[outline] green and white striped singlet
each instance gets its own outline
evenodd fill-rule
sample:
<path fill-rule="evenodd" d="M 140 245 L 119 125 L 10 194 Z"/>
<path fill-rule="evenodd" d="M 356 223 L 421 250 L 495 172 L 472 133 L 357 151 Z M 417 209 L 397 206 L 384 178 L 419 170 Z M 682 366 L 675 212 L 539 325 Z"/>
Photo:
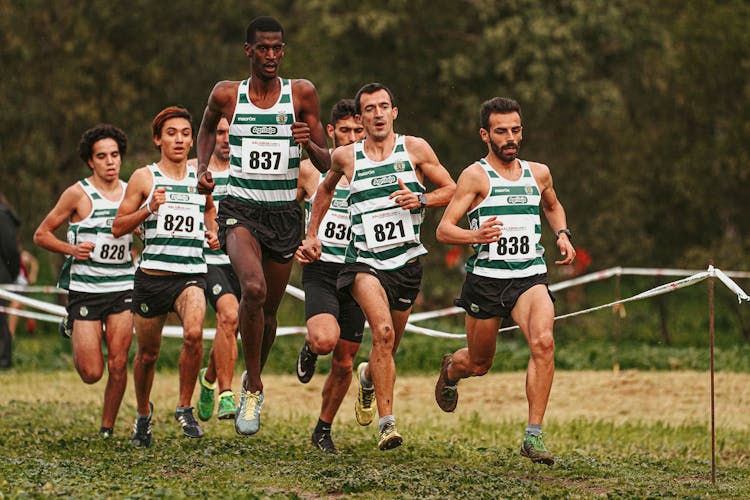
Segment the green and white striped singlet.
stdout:
<path fill-rule="evenodd" d="M 337 186 L 329 208 L 319 227 L 318 237 L 322 245 L 322 250 L 320 260 L 326 262 L 344 264 L 344 255 L 352 234 L 351 229 L 348 210 L 348 204 L 349 192 L 348 185 L 339 184 Z M 306 216 L 305 229 L 309 224 L 310 210 L 316 194 L 314 194 L 309 200 L 305 200 Z M 319 184 L 323 182 L 326 172 L 320 175 Z"/>
<path fill-rule="evenodd" d="M 123 235 L 119 238 L 114 238 L 111 233 L 111 226 L 123 197 L 116 201 L 106 199 L 88 180 L 82 179 L 79 184 L 91 201 L 92 209 L 89 215 L 80 221 L 68 224 L 67 241 L 72 245 L 84 242 L 92 242 L 95 246 L 87 261 L 76 260 L 71 256 L 67 256 L 61 271 L 58 283 L 60 288 L 78 292 L 95 293 L 109 293 L 133 289 L 134 273 L 135 269 L 131 254 L 132 234 Z M 120 180 L 124 197 L 126 183 Z"/>
<path fill-rule="evenodd" d="M 171 179 L 162 173 L 156 164 L 148 165 L 153 177 L 153 187 L 145 203 L 149 203 L 153 196 L 154 190 L 160 187 L 166 187 L 166 201 L 155 213 L 148 216 L 141 225 L 144 238 L 144 247 L 139 266 L 145 269 L 168 271 L 183 274 L 200 274 L 207 272 L 203 251 L 203 245 L 205 238 L 204 229 L 205 195 L 198 194 L 196 187 L 196 174 L 195 167 L 188 165 L 185 177 L 180 180 Z"/>
<path fill-rule="evenodd" d="M 399 189 L 398 178 L 402 179 L 407 187 L 414 192 L 424 192 L 426 188 L 419 182 L 405 146 L 405 136 L 397 134 L 393 152 L 384 161 L 373 161 L 366 156 L 364 149 L 365 140 L 354 143 L 354 178 L 350 185 L 349 212 L 353 237 L 348 246 L 345 256 L 345 263 L 365 263 L 377 269 L 390 270 L 401 268 L 410 260 L 427 253 L 420 241 L 419 235 L 423 216 L 423 208 L 407 211 L 401 209 L 389 195 Z"/>
<path fill-rule="evenodd" d="M 229 169 L 219 171 L 215 171 L 211 170 L 212 177 L 215 182 L 215 186 L 212 194 L 215 207 L 217 214 L 219 207 L 220 201 L 226 197 L 229 177 Z M 204 254 L 207 265 L 229 265 L 230 261 L 227 255 L 221 249 L 211 250 L 206 241 L 204 244 Z"/>
<path fill-rule="evenodd" d="M 483 201 L 467 214 L 471 230 L 476 230 L 485 219 L 496 215 L 503 224 L 501 237 L 498 243 L 473 245 L 474 253 L 467 261 L 465 268 L 467 272 L 477 275 L 500 279 L 520 278 L 547 272 L 546 264 L 543 257 L 544 249 L 541 244 L 540 191 L 527 161 L 519 160 L 522 168 L 521 177 L 515 181 L 508 180 L 499 175 L 483 158 L 479 162 L 489 177 L 490 191 Z"/>
<path fill-rule="evenodd" d="M 230 126 L 229 132 L 230 154 L 230 167 L 228 195 L 246 202 L 275 205 L 287 204 L 295 201 L 301 149 L 293 140 L 291 126 L 295 119 L 291 80 L 280 78 L 281 88 L 279 99 L 274 105 L 266 109 L 257 108 L 249 99 L 249 79 L 239 83 L 237 102 Z"/>

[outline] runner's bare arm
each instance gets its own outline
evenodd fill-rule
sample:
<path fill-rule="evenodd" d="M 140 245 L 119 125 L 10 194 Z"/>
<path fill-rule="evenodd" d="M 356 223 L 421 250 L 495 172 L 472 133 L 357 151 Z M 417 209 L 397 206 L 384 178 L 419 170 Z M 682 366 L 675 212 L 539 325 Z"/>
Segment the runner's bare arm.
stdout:
<path fill-rule="evenodd" d="M 231 120 L 231 113 L 233 113 L 236 97 L 237 82 L 223 81 L 217 83 L 209 96 L 207 105 L 204 111 L 197 137 L 197 162 L 198 192 L 204 194 L 211 193 L 215 184 L 208 169 L 208 165 L 215 146 L 216 128 L 222 116 L 227 116 L 227 120 Z"/>
<path fill-rule="evenodd" d="M 157 210 L 160 203 L 155 199 L 151 199 L 147 205 L 141 206 L 151 190 L 152 184 L 152 176 L 146 167 L 142 167 L 134 172 L 129 181 L 126 190 L 125 195 L 116 214 L 112 227 L 112 236 L 119 237 L 135 230 L 149 215 Z"/>
<path fill-rule="evenodd" d="M 295 123 L 291 126 L 295 142 L 304 148 L 314 166 L 321 172 L 325 172 L 330 168 L 331 160 L 324 128 L 320 119 L 320 107 L 317 92 L 313 84 L 307 80 L 299 79 L 293 81 L 293 94 L 295 101 L 295 109 L 299 110 Z"/>
<path fill-rule="evenodd" d="M 62 254 L 71 255 L 78 260 L 85 260 L 93 246 L 89 241 L 78 245 L 72 245 L 58 238 L 54 235 L 54 231 L 64 223 L 72 218 L 76 212 L 78 204 L 84 193 L 80 186 L 76 183 L 68 187 L 62 194 L 56 204 L 40 224 L 34 233 L 33 240 L 35 244 L 47 250 Z"/>

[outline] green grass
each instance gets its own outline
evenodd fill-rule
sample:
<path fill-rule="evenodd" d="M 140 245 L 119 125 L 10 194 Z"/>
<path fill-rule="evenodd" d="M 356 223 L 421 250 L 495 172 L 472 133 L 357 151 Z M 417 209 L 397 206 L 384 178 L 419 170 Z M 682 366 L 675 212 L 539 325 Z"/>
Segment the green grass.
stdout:
<path fill-rule="evenodd" d="M 532 464 L 518 455 L 520 422 L 493 422 L 476 412 L 441 424 L 433 420 L 409 426 L 404 447 L 384 453 L 375 449 L 373 429 L 356 426 L 353 422 L 337 425 L 334 431 L 342 454 L 335 457 L 318 453 L 308 444 L 310 425 L 301 423 L 300 414 L 285 418 L 267 415 L 261 433 L 254 438 L 235 436 L 232 423 L 214 420 L 207 424 L 207 437 L 196 441 L 181 436 L 171 416 L 157 410 L 153 446 L 149 449 L 132 449 L 122 434 L 105 441 L 91 434 L 100 410 L 94 406 L 12 402 L 0 407 L 3 431 L 0 435 L 0 497 L 57 496 L 112 497 L 142 498 L 200 496 L 204 497 L 285 498 L 350 495 L 365 498 L 487 498 L 510 497 L 541 498 L 701 498 L 750 498 L 749 458 L 750 432 L 718 434 L 719 472 L 715 486 L 710 483 L 710 445 L 704 425 L 679 426 L 627 424 L 619 425 L 598 421 L 578 420 L 563 426 L 551 424 L 545 428 L 549 448 L 560 457 L 553 468 Z"/>

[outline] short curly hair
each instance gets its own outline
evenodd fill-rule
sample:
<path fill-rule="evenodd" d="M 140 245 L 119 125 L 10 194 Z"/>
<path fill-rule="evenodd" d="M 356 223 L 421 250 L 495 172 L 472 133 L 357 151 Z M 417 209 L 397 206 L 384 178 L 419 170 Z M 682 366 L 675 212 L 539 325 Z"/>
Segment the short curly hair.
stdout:
<path fill-rule="evenodd" d="M 93 153 L 93 147 L 95 143 L 103 139 L 110 138 L 117 143 L 120 156 L 124 157 L 127 151 L 127 145 L 128 141 L 127 136 L 120 128 L 110 124 L 100 124 L 85 131 L 82 136 L 79 143 L 78 148 L 79 155 L 83 162 L 87 164 L 92 159 Z"/>

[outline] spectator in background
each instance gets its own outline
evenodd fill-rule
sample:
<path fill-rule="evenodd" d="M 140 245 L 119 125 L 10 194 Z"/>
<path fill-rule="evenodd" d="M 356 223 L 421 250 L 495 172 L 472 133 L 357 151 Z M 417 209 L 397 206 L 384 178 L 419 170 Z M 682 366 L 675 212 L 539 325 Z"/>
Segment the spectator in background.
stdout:
<path fill-rule="evenodd" d="M 14 282 L 18 275 L 20 267 L 20 255 L 17 235 L 17 231 L 20 224 L 20 220 L 10 205 L 2 192 L 0 192 L 0 284 Z M 0 311 L 0 369 L 10 368 L 12 364 L 12 340 L 5 313 Z M 0 301 L 0 305 L 4 305 L 4 301 Z"/>
<path fill-rule="evenodd" d="M 22 250 L 20 256 L 20 266 L 19 273 L 15 281 L 16 285 L 25 286 L 30 285 L 36 282 L 38 271 L 38 261 L 29 251 Z M 8 318 L 8 324 L 11 335 L 14 337 L 19 318 L 16 314 L 10 314 Z M 26 323 L 28 332 L 33 333 L 35 329 L 36 323 L 34 319 L 28 318 Z M 16 301 L 10 302 L 10 308 L 17 309 L 22 309 L 23 305 Z"/>

